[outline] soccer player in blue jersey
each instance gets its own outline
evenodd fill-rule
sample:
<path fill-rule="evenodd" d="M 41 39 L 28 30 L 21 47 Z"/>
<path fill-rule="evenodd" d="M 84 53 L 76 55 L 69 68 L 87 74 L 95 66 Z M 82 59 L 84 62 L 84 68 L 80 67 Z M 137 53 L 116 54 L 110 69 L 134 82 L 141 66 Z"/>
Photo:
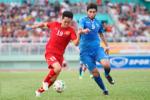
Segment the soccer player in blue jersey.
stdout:
<path fill-rule="evenodd" d="M 89 3 L 87 7 L 87 16 L 83 18 L 79 21 L 80 26 L 79 29 L 83 34 L 81 34 L 80 38 L 80 42 L 79 46 L 80 50 L 80 59 L 86 66 L 93 75 L 93 77 L 95 81 L 102 90 L 104 95 L 108 95 L 108 91 L 105 86 L 100 76 L 100 74 L 96 66 L 96 62 L 100 62 L 104 68 L 105 74 L 106 79 L 107 79 L 110 84 L 114 84 L 114 81 L 110 75 L 110 70 L 111 70 L 109 61 L 108 57 L 109 51 L 109 46 L 103 34 L 103 29 L 101 21 L 95 18 L 97 11 L 97 5 L 93 3 Z M 103 41 L 105 46 L 106 46 L 105 50 L 101 47 L 100 46 L 100 40 L 102 40 Z"/>

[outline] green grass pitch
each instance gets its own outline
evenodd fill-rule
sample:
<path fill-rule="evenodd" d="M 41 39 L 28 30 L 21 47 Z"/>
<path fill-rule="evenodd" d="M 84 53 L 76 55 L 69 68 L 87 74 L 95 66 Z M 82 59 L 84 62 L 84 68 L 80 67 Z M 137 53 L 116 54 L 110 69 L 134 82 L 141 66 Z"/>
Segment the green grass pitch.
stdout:
<path fill-rule="evenodd" d="M 60 94 L 55 92 L 53 88 L 51 88 L 40 97 L 35 97 L 35 93 L 34 95 L 35 90 L 41 86 L 41 82 L 47 73 L 48 72 L 0 72 L 0 100 L 150 100 L 150 69 L 143 69 L 139 70 L 134 69 L 130 70 L 113 70 L 111 74 L 114 78 L 116 80 L 116 84 L 112 86 L 107 81 L 104 77 L 102 69 L 101 71 L 101 75 L 109 91 L 110 95 L 108 96 L 104 96 L 101 91 L 93 80 L 94 79 L 90 79 L 88 72 L 85 73 L 83 79 L 81 80 L 78 79 L 78 72 L 76 71 L 63 71 L 60 75 L 58 79 L 61 79 L 65 81 L 65 84 L 66 88 L 64 92 Z"/>

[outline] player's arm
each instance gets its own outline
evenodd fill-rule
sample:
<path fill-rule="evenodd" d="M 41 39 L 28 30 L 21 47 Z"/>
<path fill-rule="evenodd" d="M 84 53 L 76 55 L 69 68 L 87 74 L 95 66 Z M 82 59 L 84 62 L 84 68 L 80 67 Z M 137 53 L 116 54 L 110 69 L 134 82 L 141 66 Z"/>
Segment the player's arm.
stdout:
<path fill-rule="evenodd" d="M 90 30 L 88 28 L 84 29 L 83 26 L 84 28 L 84 20 L 80 20 L 79 24 L 79 28 L 77 32 L 77 38 L 72 41 L 77 47 L 78 45 L 80 40 L 80 36 L 81 34 L 85 34 L 89 32 Z"/>
<path fill-rule="evenodd" d="M 109 54 L 109 46 L 105 37 L 103 33 L 100 33 L 100 37 L 102 40 L 105 46 L 105 50 L 106 54 Z"/>
<path fill-rule="evenodd" d="M 81 34 L 83 33 L 84 34 L 88 33 L 89 31 L 90 33 L 90 29 L 86 28 L 86 29 L 81 28 L 79 29 Z"/>
<path fill-rule="evenodd" d="M 87 34 L 90 30 L 88 28 L 86 29 L 79 28 L 77 32 L 77 38 L 76 39 L 72 41 L 76 46 L 78 46 L 80 39 L 80 35 L 83 34 Z"/>
<path fill-rule="evenodd" d="M 91 31 L 87 28 L 85 30 L 84 27 L 84 21 L 82 19 L 79 25 L 79 27 L 77 33 L 77 38 L 76 39 L 72 41 L 76 46 L 78 45 L 80 40 L 80 36 L 81 34 L 85 34 Z"/>
<path fill-rule="evenodd" d="M 76 39 L 72 41 L 76 47 L 77 46 L 78 46 L 80 38 L 81 37 L 77 35 L 77 39 Z"/>
<path fill-rule="evenodd" d="M 79 29 L 77 30 L 79 30 L 81 34 L 86 34 L 91 31 L 89 30 L 91 29 L 86 28 L 85 25 L 85 21 L 86 23 L 85 19 L 81 19 L 79 22 Z"/>
<path fill-rule="evenodd" d="M 80 39 L 80 34 L 82 33 L 81 30 L 78 30 L 76 36 L 77 34 L 77 38 L 71 41 L 73 42 L 75 46 L 78 46 Z"/>
<path fill-rule="evenodd" d="M 104 33 L 103 35 L 104 30 L 101 22 L 99 22 L 100 27 L 98 31 L 101 39 L 102 39 L 103 42 L 105 46 L 105 50 L 106 54 L 109 54 L 109 46 L 106 39 L 105 38 Z"/>
<path fill-rule="evenodd" d="M 32 29 L 44 27 L 48 27 L 47 26 L 48 23 L 46 22 L 42 23 L 36 24 L 29 26 L 28 27 Z"/>

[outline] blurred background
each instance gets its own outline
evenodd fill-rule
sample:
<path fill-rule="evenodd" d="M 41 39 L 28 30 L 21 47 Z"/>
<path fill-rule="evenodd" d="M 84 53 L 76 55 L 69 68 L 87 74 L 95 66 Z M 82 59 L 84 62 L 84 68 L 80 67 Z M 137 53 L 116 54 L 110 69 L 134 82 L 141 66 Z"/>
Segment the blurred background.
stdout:
<path fill-rule="evenodd" d="M 74 18 L 73 27 L 77 30 L 78 23 L 81 17 L 86 16 L 86 9 L 87 3 L 92 2 L 97 3 L 98 7 L 98 12 L 96 17 L 102 21 L 105 32 L 106 39 L 109 43 L 110 47 L 110 62 L 113 68 L 150 68 L 150 0 L 0 0 L 0 70 L 4 70 L 25 69 L 29 70 L 36 69 L 47 69 L 47 65 L 45 61 L 44 55 L 45 45 L 50 37 L 49 31 L 46 27 L 42 29 L 38 28 L 34 30 L 26 30 L 26 26 L 42 22 L 49 21 L 60 20 L 60 17 L 63 11 L 68 10 L 72 11 L 74 14 Z M 68 68 L 79 68 L 79 52 L 78 48 L 74 46 L 70 43 L 65 53 L 65 58 L 68 63 Z"/>

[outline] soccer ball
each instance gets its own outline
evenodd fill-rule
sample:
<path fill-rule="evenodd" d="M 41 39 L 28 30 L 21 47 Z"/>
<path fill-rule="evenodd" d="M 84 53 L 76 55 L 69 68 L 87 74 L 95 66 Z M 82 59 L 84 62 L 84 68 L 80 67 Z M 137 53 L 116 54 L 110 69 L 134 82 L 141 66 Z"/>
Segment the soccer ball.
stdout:
<path fill-rule="evenodd" d="M 55 91 L 59 93 L 62 93 L 63 92 L 65 88 L 65 84 L 64 81 L 60 80 L 57 80 L 55 81 L 53 86 Z"/>

